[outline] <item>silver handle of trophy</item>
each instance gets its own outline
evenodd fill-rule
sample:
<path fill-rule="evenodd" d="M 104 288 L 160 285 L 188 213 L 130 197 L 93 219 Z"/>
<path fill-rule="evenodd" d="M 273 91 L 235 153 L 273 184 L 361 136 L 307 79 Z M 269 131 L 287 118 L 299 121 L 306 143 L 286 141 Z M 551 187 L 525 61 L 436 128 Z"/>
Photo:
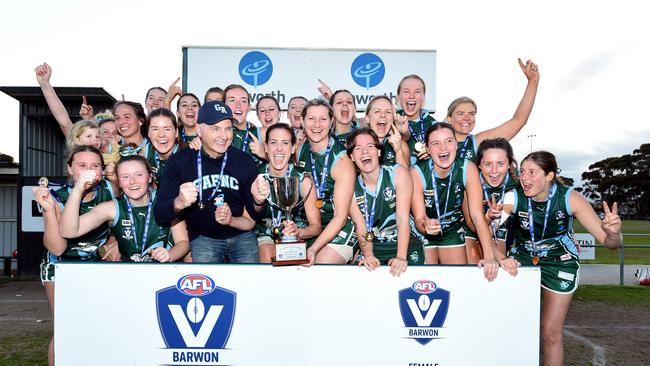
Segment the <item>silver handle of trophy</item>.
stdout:
<path fill-rule="evenodd" d="M 299 206 L 303 204 L 309 196 L 313 187 L 314 187 L 312 176 L 309 174 L 303 173 L 300 178 L 300 188 L 302 188 L 302 184 L 304 180 L 304 179 L 308 178 L 310 180 L 311 184 L 310 183 L 309 188 L 308 193 L 304 195 L 296 206 Z"/>
<path fill-rule="evenodd" d="M 285 208 L 274 202 L 272 198 L 274 196 L 270 193 L 266 199 L 268 203 L 277 208 L 281 210 Z M 275 179 L 269 175 L 271 174 L 267 173 L 263 173 L 262 176 L 270 185 L 272 190 L 273 185 L 273 181 Z"/>

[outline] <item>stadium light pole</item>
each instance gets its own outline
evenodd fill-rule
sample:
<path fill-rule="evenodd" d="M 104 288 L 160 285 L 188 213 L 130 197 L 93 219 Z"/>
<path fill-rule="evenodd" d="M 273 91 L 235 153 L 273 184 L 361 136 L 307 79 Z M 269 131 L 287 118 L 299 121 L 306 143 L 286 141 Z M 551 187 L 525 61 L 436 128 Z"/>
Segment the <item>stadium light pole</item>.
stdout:
<path fill-rule="evenodd" d="M 530 153 L 532 153 L 533 139 L 535 136 L 536 138 L 536 134 L 530 134 L 526 136 L 529 138 L 530 138 Z"/>

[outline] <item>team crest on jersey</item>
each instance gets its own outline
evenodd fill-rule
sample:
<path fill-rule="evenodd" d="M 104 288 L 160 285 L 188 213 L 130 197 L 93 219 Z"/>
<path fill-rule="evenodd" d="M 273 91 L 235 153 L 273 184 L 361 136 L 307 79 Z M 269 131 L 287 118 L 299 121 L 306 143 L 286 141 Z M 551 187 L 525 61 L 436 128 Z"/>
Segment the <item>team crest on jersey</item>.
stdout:
<path fill-rule="evenodd" d="M 413 339 L 424 345 L 435 339 L 445 338 L 443 332 L 447 329 L 443 327 L 448 313 L 450 298 L 450 292 L 437 286 L 435 282 L 427 279 L 423 279 L 414 282 L 411 287 L 402 289 L 398 293 L 400 310 L 406 333 L 403 337 Z"/>
<path fill-rule="evenodd" d="M 133 233 L 131 227 L 128 227 L 123 229 L 123 238 L 129 240 L 133 239 Z"/>
<path fill-rule="evenodd" d="M 215 207 L 219 207 L 224 205 L 225 201 L 224 199 L 224 195 L 223 194 L 219 194 L 221 195 L 216 196 L 214 200 Z"/>
<path fill-rule="evenodd" d="M 386 187 L 384 191 L 384 197 L 386 201 L 390 201 L 394 199 L 395 199 L 395 190 L 391 187 Z"/>
<path fill-rule="evenodd" d="M 433 201 L 431 197 L 425 197 L 425 206 L 427 207 L 431 207 Z"/>
<path fill-rule="evenodd" d="M 454 193 L 459 193 L 461 190 L 459 182 L 458 184 L 457 182 L 454 188 Z"/>
<path fill-rule="evenodd" d="M 410 260 L 413 262 L 418 262 L 419 260 L 419 255 L 417 251 L 413 251 L 409 256 Z"/>
<path fill-rule="evenodd" d="M 566 216 L 564 212 L 562 211 L 557 211 L 556 216 L 556 220 L 563 220 Z"/>
<path fill-rule="evenodd" d="M 528 218 L 522 218 L 520 221 L 521 225 L 524 229 L 528 229 L 529 227 L 529 222 Z"/>
<path fill-rule="evenodd" d="M 184 365 L 191 361 L 197 361 L 197 357 L 203 357 L 202 364 L 215 364 L 221 360 L 233 326 L 236 304 L 236 293 L 232 291 L 216 286 L 214 279 L 202 274 L 190 274 L 180 278 L 175 286 L 171 286 L 156 292 L 156 308 L 158 321 L 161 333 L 167 349 L 173 349 L 173 353 L 168 353 L 169 361 L 164 364 L 172 365 Z"/>
<path fill-rule="evenodd" d="M 395 154 L 391 151 L 389 151 L 386 155 L 386 159 L 389 160 L 391 160 L 395 158 Z"/>

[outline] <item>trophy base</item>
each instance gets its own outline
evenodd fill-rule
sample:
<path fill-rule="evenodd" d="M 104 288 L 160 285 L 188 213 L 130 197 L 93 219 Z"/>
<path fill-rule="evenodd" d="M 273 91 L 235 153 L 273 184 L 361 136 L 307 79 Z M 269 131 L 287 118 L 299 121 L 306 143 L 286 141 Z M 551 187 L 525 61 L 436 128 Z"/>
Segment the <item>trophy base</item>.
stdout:
<path fill-rule="evenodd" d="M 310 263 L 306 256 L 306 242 L 296 241 L 294 242 L 282 242 L 276 243 L 275 248 L 276 255 L 272 259 L 273 266 L 300 265 Z"/>

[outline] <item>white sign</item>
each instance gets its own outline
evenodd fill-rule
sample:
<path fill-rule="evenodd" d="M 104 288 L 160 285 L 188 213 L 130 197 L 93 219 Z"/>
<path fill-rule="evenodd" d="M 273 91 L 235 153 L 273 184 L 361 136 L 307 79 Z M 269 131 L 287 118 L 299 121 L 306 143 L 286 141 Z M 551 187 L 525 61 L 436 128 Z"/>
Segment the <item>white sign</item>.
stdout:
<path fill-rule="evenodd" d="M 22 186 L 21 230 L 24 232 L 44 232 L 44 223 L 42 213 L 42 208 L 36 203 L 32 189 L 35 186 Z"/>
<path fill-rule="evenodd" d="M 184 90 L 194 93 L 201 98 L 209 88 L 216 86 L 223 88 L 230 84 L 242 84 L 250 92 L 252 109 L 262 95 L 272 95 L 278 99 L 282 108 L 286 109 L 289 99 L 295 96 L 303 96 L 309 99 L 321 96 L 317 89 L 319 85 L 318 79 L 325 81 L 333 91 L 340 89 L 347 89 L 354 95 L 358 111 L 364 111 L 367 103 L 375 95 L 385 95 L 396 101 L 398 83 L 405 76 L 416 73 L 425 81 L 426 89 L 425 108 L 435 109 L 436 63 L 436 50 L 386 50 L 250 48 L 214 47 L 199 47 L 189 46 L 183 48 L 183 79 Z"/>
<path fill-rule="evenodd" d="M 592 234 L 584 233 L 578 233 L 574 235 L 574 240 L 578 243 L 579 247 L 579 260 L 595 260 L 595 239 Z"/>
<path fill-rule="evenodd" d="M 411 267 L 400 277 L 392 277 L 385 265 L 372 273 L 356 266 L 274 267 L 267 265 L 244 265 L 60 263 L 56 265 L 55 347 L 56 363 L 62 365 L 88 364 L 103 365 L 354 365 L 537 365 L 539 357 L 540 272 L 538 267 L 520 268 L 518 276 L 513 278 L 501 270 L 495 282 L 486 282 L 480 269 L 472 266 L 427 266 Z"/>

